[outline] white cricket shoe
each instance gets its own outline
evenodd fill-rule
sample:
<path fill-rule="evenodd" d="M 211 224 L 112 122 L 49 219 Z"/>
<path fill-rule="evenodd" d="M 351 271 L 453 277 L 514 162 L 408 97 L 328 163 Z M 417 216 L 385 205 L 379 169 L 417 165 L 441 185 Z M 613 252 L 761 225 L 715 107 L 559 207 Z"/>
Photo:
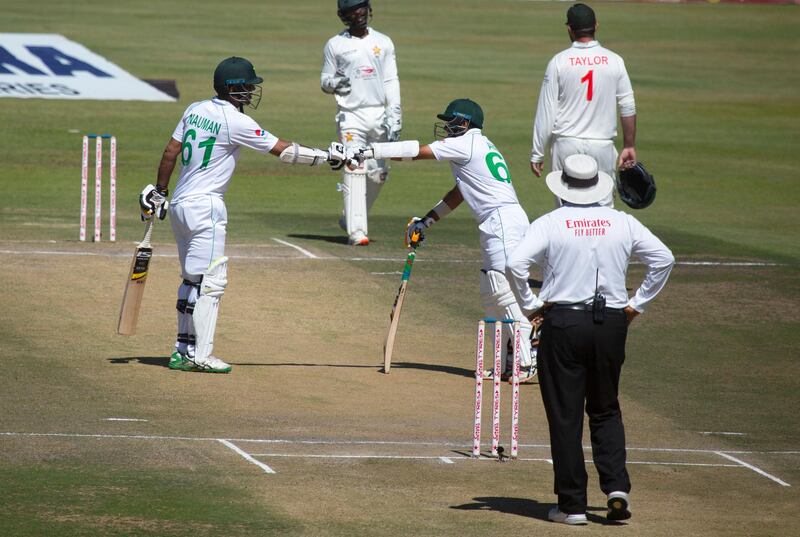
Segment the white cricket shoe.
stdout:
<path fill-rule="evenodd" d="M 207 357 L 204 361 L 200 362 L 191 357 L 190 359 L 194 364 L 197 371 L 213 373 L 229 373 L 232 369 L 231 365 L 212 355 Z"/>
<path fill-rule="evenodd" d="M 609 493 L 607 504 L 608 508 L 607 517 L 608 520 L 618 521 L 630 519 L 631 517 L 629 498 L 627 493 L 620 491 L 617 491 Z"/>
<path fill-rule="evenodd" d="M 548 520 L 553 522 L 566 524 L 569 525 L 588 525 L 588 519 L 584 513 L 576 514 L 569 514 L 561 512 L 558 507 L 553 507 L 548 513 Z"/>
<path fill-rule="evenodd" d="M 362 231 L 358 230 L 349 236 L 348 241 L 350 245 L 365 246 L 369 244 L 369 240 L 367 236 Z"/>

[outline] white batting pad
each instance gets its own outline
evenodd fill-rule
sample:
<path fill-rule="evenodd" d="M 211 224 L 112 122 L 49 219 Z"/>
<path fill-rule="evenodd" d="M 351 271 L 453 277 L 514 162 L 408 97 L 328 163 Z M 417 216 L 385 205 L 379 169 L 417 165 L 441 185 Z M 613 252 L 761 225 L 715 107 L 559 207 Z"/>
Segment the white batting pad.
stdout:
<path fill-rule="evenodd" d="M 197 300 L 192 317 L 196 336 L 195 362 L 202 364 L 210 356 L 212 352 L 220 298 L 221 298 L 227 285 L 227 257 L 223 256 L 213 261 L 203 276 L 199 298 Z"/>
<path fill-rule="evenodd" d="M 346 232 L 351 236 L 357 231 L 361 231 L 364 235 L 368 234 L 367 216 L 366 173 L 362 170 L 355 170 L 351 172 L 350 171 L 343 173 L 344 188 L 342 189 L 344 205 Z"/>
<path fill-rule="evenodd" d="M 520 320 L 520 325 L 522 346 L 520 356 L 520 367 L 527 368 L 531 366 L 530 338 L 533 326 L 523 314 L 514 296 L 509 283 L 504 274 L 494 270 L 490 270 L 485 272 L 481 271 L 480 290 L 483 304 L 487 315 L 501 320 L 506 319 Z M 513 326 L 505 323 L 503 330 L 506 337 L 513 339 Z M 505 344 L 503 350 L 504 362 L 508 354 Z"/>

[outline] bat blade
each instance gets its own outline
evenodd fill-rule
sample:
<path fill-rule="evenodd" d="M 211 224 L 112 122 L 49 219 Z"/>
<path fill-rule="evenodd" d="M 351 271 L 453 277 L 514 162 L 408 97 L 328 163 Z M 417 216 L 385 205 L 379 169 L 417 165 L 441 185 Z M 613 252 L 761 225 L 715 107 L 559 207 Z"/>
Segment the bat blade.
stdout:
<path fill-rule="evenodd" d="M 415 257 L 415 249 L 408 254 L 402 277 L 401 283 L 390 314 L 390 325 L 389 330 L 384 348 L 384 368 L 383 373 L 390 374 L 392 353 L 399 324 L 401 310 L 404 300 L 411 271 Z"/>
<path fill-rule="evenodd" d="M 149 219 L 144 239 L 138 245 L 134 253 L 127 279 L 119 315 L 117 333 L 121 335 L 135 335 L 141 304 L 153 251 L 149 241 L 152 233 L 153 219 Z"/>
<path fill-rule="evenodd" d="M 400 315 L 407 287 L 407 280 L 403 280 L 401 284 L 390 315 L 391 320 L 386 342 L 384 348 L 384 373 L 387 374 L 390 372 L 393 349 L 399 323 Z"/>

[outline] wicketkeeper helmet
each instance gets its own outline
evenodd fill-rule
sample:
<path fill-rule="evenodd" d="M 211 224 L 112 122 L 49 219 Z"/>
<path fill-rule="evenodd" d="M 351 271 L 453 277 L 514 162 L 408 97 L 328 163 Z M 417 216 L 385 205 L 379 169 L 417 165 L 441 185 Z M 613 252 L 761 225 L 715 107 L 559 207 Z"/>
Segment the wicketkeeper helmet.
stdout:
<path fill-rule="evenodd" d="M 625 203 L 630 207 L 634 209 L 642 209 L 647 207 L 654 201 L 656 194 L 656 186 L 654 178 L 646 169 L 641 162 L 638 162 L 630 168 L 622 169 L 618 172 L 618 184 L 617 188 L 621 199 Z"/>

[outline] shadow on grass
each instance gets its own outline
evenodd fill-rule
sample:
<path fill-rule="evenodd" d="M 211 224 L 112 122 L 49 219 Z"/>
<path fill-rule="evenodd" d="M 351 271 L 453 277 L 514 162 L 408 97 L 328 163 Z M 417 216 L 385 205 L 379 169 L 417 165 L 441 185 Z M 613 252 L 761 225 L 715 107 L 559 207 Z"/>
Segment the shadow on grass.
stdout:
<path fill-rule="evenodd" d="M 113 364 L 128 364 L 134 361 L 144 365 L 147 365 L 163 367 L 168 367 L 170 357 L 114 357 L 107 360 Z"/>
<path fill-rule="evenodd" d="M 285 362 L 263 363 L 241 363 L 231 362 L 231 365 L 246 367 L 317 367 L 340 368 L 351 368 L 374 369 L 382 373 L 383 369 L 382 365 L 346 364 Z M 437 372 L 473 378 L 475 371 L 457 367 L 433 364 L 406 362 L 398 362 L 392 364 L 392 369 L 414 369 Z"/>
<path fill-rule="evenodd" d="M 286 236 L 291 238 L 295 238 L 313 240 L 322 241 L 339 244 L 348 244 L 348 237 L 340 235 L 330 235 L 308 234 L 291 233 Z"/>
<path fill-rule="evenodd" d="M 523 498 L 491 497 L 475 497 L 473 503 L 451 506 L 451 509 L 464 510 L 488 510 L 550 522 L 547 517 L 548 513 L 557 504 L 549 503 L 541 503 L 532 499 Z M 587 507 L 587 519 L 593 523 L 610 526 L 625 525 L 624 523 L 609 520 L 604 517 L 591 513 L 597 511 L 605 513 L 606 507 Z"/>

